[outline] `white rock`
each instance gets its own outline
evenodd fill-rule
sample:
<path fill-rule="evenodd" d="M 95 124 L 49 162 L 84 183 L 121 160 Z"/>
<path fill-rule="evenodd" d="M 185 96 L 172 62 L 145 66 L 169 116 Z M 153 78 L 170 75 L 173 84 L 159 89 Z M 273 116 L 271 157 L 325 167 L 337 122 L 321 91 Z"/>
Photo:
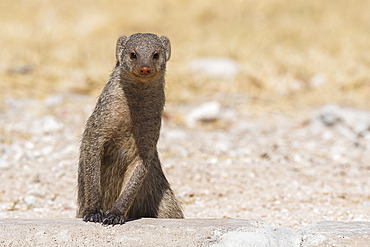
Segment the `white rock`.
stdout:
<path fill-rule="evenodd" d="M 10 165 L 8 161 L 2 158 L 0 160 L 0 169 L 4 169 L 9 167 Z"/>
<path fill-rule="evenodd" d="M 336 105 L 326 105 L 316 111 L 312 117 L 311 124 L 317 128 L 317 124 L 320 123 L 325 126 L 329 127 L 339 125 L 342 127 L 342 132 L 348 130 L 356 134 L 365 134 L 366 132 L 370 132 L 370 111 L 366 111 L 357 109 L 347 108 L 342 108 Z"/>
<path fill-rule="evenodd" d="M 252 152 L 252 150 L 248 147 L 238 147 L 238 148 L 230 150 L 229 149 L 229 154 L 232 156 L 238 156 L 238 157 L 250 155 Z"/>
<path fill-rule="evenodd" d="M 44 198 L 46 196 L 38 189 L 30 189 L 27 193 L 29 196 L 40 197 L 40 198 Z"/>
<path fill-rule="evenodd" d="M 36 197 L 32 195 L 27 195 L 29 196 L 25 196 L 23 200 L 27 206 L 35 205 L 34 204 L 36 200 Z"/>
<path fill-rule="evenodd" d="M 227 153 L 230 149 L 231 151 L 231 146 L 232 146 L 230 142 L 223 140 L 221 141 L 216 141 L 214 144 L 214 150 L 217 151 L 215 152 L 219 154 L 223 153 Z"/>
<path fill-rule="evenodd" d="M 220 118 L 221 108 L 221 106 L 219 102 L 213 101 L 212 102 L 208 102 L 201 105 L 191 111 L 186 117 L 186 122 L 189 126 L 193 126 L 198 122 L 209 122 L 214 121 Z"/>
<path fill-rule="evenodd" d="M 30 149 L 30 150 L 34 149 L 35 145 L 35 143 L 28 141 L 27 140 L 24 144 L 24 145 L 26 149 Z"/>
<path fill-rule="evenodd" d="M 213 247 L 228 247 L 249 246 L 268 247 L 272 246 L 281 247 L 291 247 L 300 246 L 301 237 L 298 233 L 291 229 L 286 227 L 271 227 L 267 225 L 263 225 L 261 228 L 257 227 L 256 231 L 251 232 L 243 231 L 231 231 L 222 235 L 219 239 L 218 242 L 211 245 Z"/>
<path fill-rule="evenodd" d="M 164 138 L 166 138 L 168 140 L 172 140 L 177 141 L 186 139 L 186 132 L 182 130 L 178 129 L 174 129 L 176 130 L 168 130 L 164 132 L 163 131 Z"/>
<path fill-rule="evenodd" d="M 314 88 L 318 87 L 322 85 L 327 81 L 327 77 L 323 74 L 317 74 L 313 76 L 309 81 L 310 86 L 314 87 Z"/>
<path fill-rule="evenodd" d="M 332 126 L 340 122 L 341 120 L 341 111 L 339 107 L 335 105 L 325 105 L 324 107 L 320 108 L 316 116 L 314 117 L 321 121 L 321 123 L 322 123 L 327 126 Z"/>
<path fill-rule="evenodd" d="M 63 95 L 59 94 L 60 95 L 53 95 L 48 97 L 43 100 L 43 102 L 45 105 L 49 107 L 61 105 L 63 103 L 64 99 Z"/>
<path fill-rule="evenodd" d="M 229 58 L 217 57 L 201 57 L 203 58 L 198 58 L 194 60 L 190 63 L 190 71 L 194 74 L 199 75 L 203 75 L 208 77 L 215 78 L 229 79 L 234 77 L 238 74 L 239 68 L 237 62 Z"/>
<path fill-rule="evenodd" d="M 38 101 L 34 99 L 16 99 L 11 97 L 7 97 L 5 100 L 6 105 L 9 110 L 12 111 L 18 111 L 23 110 L 28 107 L 30 106 L 34 106 L 38 104 Z"/>
<path fill-rule="evenodd" d="M 32 127 L 33 132 L 37 134 L 46 133 L 50 133 L 59 131 L 62 127 L 62 124 L 58 122 L 54 116 L 48 115 L 46 116 L 45 116 L 40 119 L 33 122 L 33 129 Z"/>
<path fill-rule="evenodd" d="M 37 100 L 33 99 L 16 99 L 9 97 L 8 96 L 5 100 L 6 108 L 6 114 L 7 118 L 12 119 L 17 119 L 21 116 L 22 120 L 25 121 L 28 117 L 32 116 L 34 111 L 30 111 L 30 109 L 38 109 L 40 108 L 39 103 Z"/>
<path fill-rule="evenodd" d="M 54 149 L 53 146 L 45 146 L 47 147 L 43 147 L 41 150 L 41 154 L 44 156 L 46 156 L 50 154 L 53 150 Z"/>

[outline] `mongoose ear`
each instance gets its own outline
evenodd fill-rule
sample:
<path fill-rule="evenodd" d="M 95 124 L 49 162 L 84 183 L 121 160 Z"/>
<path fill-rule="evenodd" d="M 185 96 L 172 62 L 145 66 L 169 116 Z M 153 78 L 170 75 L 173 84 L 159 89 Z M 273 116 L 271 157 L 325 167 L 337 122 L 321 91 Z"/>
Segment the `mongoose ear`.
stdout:
<path fill-rule="evenodd" d="M 160 39 L 162 43 L 165 48 L 166 52 L 166 56 L 165 57 L 167 62 L 170 59 L 171 55 L 171 47 L 170 40 L 165 36 L 161 36 Z"/>
<path fill-rule="evenodd" d="M 120 62 L 121 64 L 121 60 L 122 58 L 121 57 L 123 49 L 127 40 L 127 37 L 126 36 L 122 36 L 118 38 L 116 46 L 116 56 L 117 62 Z"/>

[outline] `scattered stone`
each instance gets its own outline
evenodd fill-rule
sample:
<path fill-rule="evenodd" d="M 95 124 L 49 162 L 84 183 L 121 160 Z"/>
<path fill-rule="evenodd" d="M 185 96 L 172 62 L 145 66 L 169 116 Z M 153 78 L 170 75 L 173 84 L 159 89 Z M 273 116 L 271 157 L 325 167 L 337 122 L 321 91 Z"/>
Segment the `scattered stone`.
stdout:
<path fill-rule="evenodd" d="M 177 141 L 186 139 L 186 132 L 182 130 L 178 129 L 174 129 L 176 130 L 169 130 L 163 133 L 164 138 L 165 138 L 170 141 Z"/>
<path fill-rule="evenodd" d="M 30 207 L 34 205 L 36 201 L 36 197 L 32 195 L 27 195 L 29 196 L 25 196 L 23 199 L 23 200 L 28 207 Z"/>
<path fill-rule="evenodd" d="M 217 57 L 201 57 L 203 58 L 198 58 L 194 60 L 190 63 L 190 70 L 193 74 L 206 76 L 212 78 L 230 79 L 235 77 L 238 73 L 239 67 L 236 61 L 229 58 Z"/>
<path fill-rule="evenodd" d="M 215 152 L 218 154 L 227 153 L 231 150 L 232 150 L 232 143 L 228 141 L 223 140 L 221 141 L 217 141 L 214 143 L 214 147 L 213 147 Z"/>
<path fill-rule="evenodd" d="M 9 162 L 2 157 L 1 159 L 0 157 L 0 169 L 4 169 L 9 167 L 10 166 Z"/>
<path fill-rule="evenodd" d="M 315 74 L 314 77 L 313 75 L 309 81 L 309 85 L 314 88 L 316 88 L 322 85 L 327 81 L 327 77 L 323 74 Z"/>
<path fill-rule="evenodd" d="M 17 116 L 18 118 L 21 111 L 22 113 L 22 118 L 27 117 L 31 114 L 27 111 L 31 108 L 35 108 L 39 107 L 39 102 L 35 99 L 26 99 L 28 98 L 22 99 L 18 99 L 10 97 L 5 98 L 6 112 L 6 116 L 11 119 L 16 119 Z"/>
<path fill-rule="evenodd" d="M 331 127 L 340 125 L 342 127 L 347 129 L 351 131 L 357 135 L 362 135 L 366 133 L 366 132 L 370 132 L 370 111 L 366 111 L 362 110 L 347 108 L 342 108 L 336 105 L 326 105 L 316 111 L 313 116 L 311 120 L 311 124 L 314 125 L 321 124 L 327 127 Z"/>
<path fill-rule="evenodd" d="M 185 120 L 188 125 L 188 126 L 192 127 L 198 122 L 204 122 L 202 123 L 209 122 L 213 122 L 219 119 L 220 117 L 221 109 L 221 105 L 219 102 L 215 101 L 211 101 L 203 104 L 195 108 L 187 115 Z"/>
<path fill-rule="evenodd" d="M 43 103 L 46 105 L 44 106 L 52 107 L 60 105 L 63 103 L 64 99 L 63 95 L 59 94 L 57 95 L 53 95 L 48 97 L 43 100 Z"/>
<path fill-rule="evenodd" d="M 300 246 L 304 247 L 323 246 L 370 246 L 370 222 L 348 222 L 322 221 L 324 222 L 319 222 L 313 225 L 300 230 L 299 232 L 302 236 L 302 242 Z"/>
<path fill-rule="evenodd" d="M 211 101 L 203 104 L 193 109 L 186 117 L 186 122 L 188 126 L 193 127 L 198 122 L 212 122 L 218 120 L 220 117 L 221 110 L 221 106 L 219 102 L 213 101 Z"/>
<path fill-rule="evenodd" d="M 18 74 L 23 75 L 32 73 L 34 70 L 32 66 L 27 64 L 25 65 L 20 65 L 11 67 L 8 69 L 8 73 L 13 74 Z"/>
<path fill-rule="evenodd" d="M 55 117 L 50 115 L 46 115 L 40 119 L 34 121 L 32 129 L 34 133 L 50 133 L 59 131 L 62 127 L 62 124 L 57 121 Z"/>
<path fill-rule="evenodd" d="M 245 231 L 232 231 L 223 235 L 218 243 L 211 245 L 213 247 L 238 247 L 251 246 L 268 247 L 272 246 L 281 247 L 296 247 L 300 246 L 301 238 L 299 234 L 291 229 L 286 227 L 275 227 L 273 228 L 265 224 L 263 227 L 256 227 L 257 232 L 250 232 L 243 229 Z"/>

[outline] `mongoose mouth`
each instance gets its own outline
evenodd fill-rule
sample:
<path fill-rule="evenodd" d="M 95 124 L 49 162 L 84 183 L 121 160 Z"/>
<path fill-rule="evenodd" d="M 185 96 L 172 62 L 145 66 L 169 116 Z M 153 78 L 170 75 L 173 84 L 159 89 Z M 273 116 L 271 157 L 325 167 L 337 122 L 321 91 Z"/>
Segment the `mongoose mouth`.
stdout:
<path fill-rule="evenodd" d="M 151 80 L 155 77 L 155 74 L 145 75 L 135 74 L 135 73 L 133 74 L 136 79 L 142 82 L 147 82 Z"/>

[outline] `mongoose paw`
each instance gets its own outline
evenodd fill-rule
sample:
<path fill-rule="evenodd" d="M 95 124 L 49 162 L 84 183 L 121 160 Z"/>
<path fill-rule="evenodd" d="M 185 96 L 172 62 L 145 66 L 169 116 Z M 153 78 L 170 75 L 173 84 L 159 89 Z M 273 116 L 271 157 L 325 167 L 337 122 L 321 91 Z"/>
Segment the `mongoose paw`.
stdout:
<path fill-rule="evenodd" d="M 113 212 L 108 212 L 105 216 L 103 220 L 103 225 L 111 225 L 124 224 L 126 220 L 126 217 L 122 214 L 117 213 Z"/>
<path fill-rule="evenodd" d="M 94 211 L 88 211 L 83 214 L 84 216 L 83 215 L 83 220 L 86 222 L 90 221 L 91 222 L 102 222 L 103 220 L 103 214 L 101 210 L 96 210 Z"/>

